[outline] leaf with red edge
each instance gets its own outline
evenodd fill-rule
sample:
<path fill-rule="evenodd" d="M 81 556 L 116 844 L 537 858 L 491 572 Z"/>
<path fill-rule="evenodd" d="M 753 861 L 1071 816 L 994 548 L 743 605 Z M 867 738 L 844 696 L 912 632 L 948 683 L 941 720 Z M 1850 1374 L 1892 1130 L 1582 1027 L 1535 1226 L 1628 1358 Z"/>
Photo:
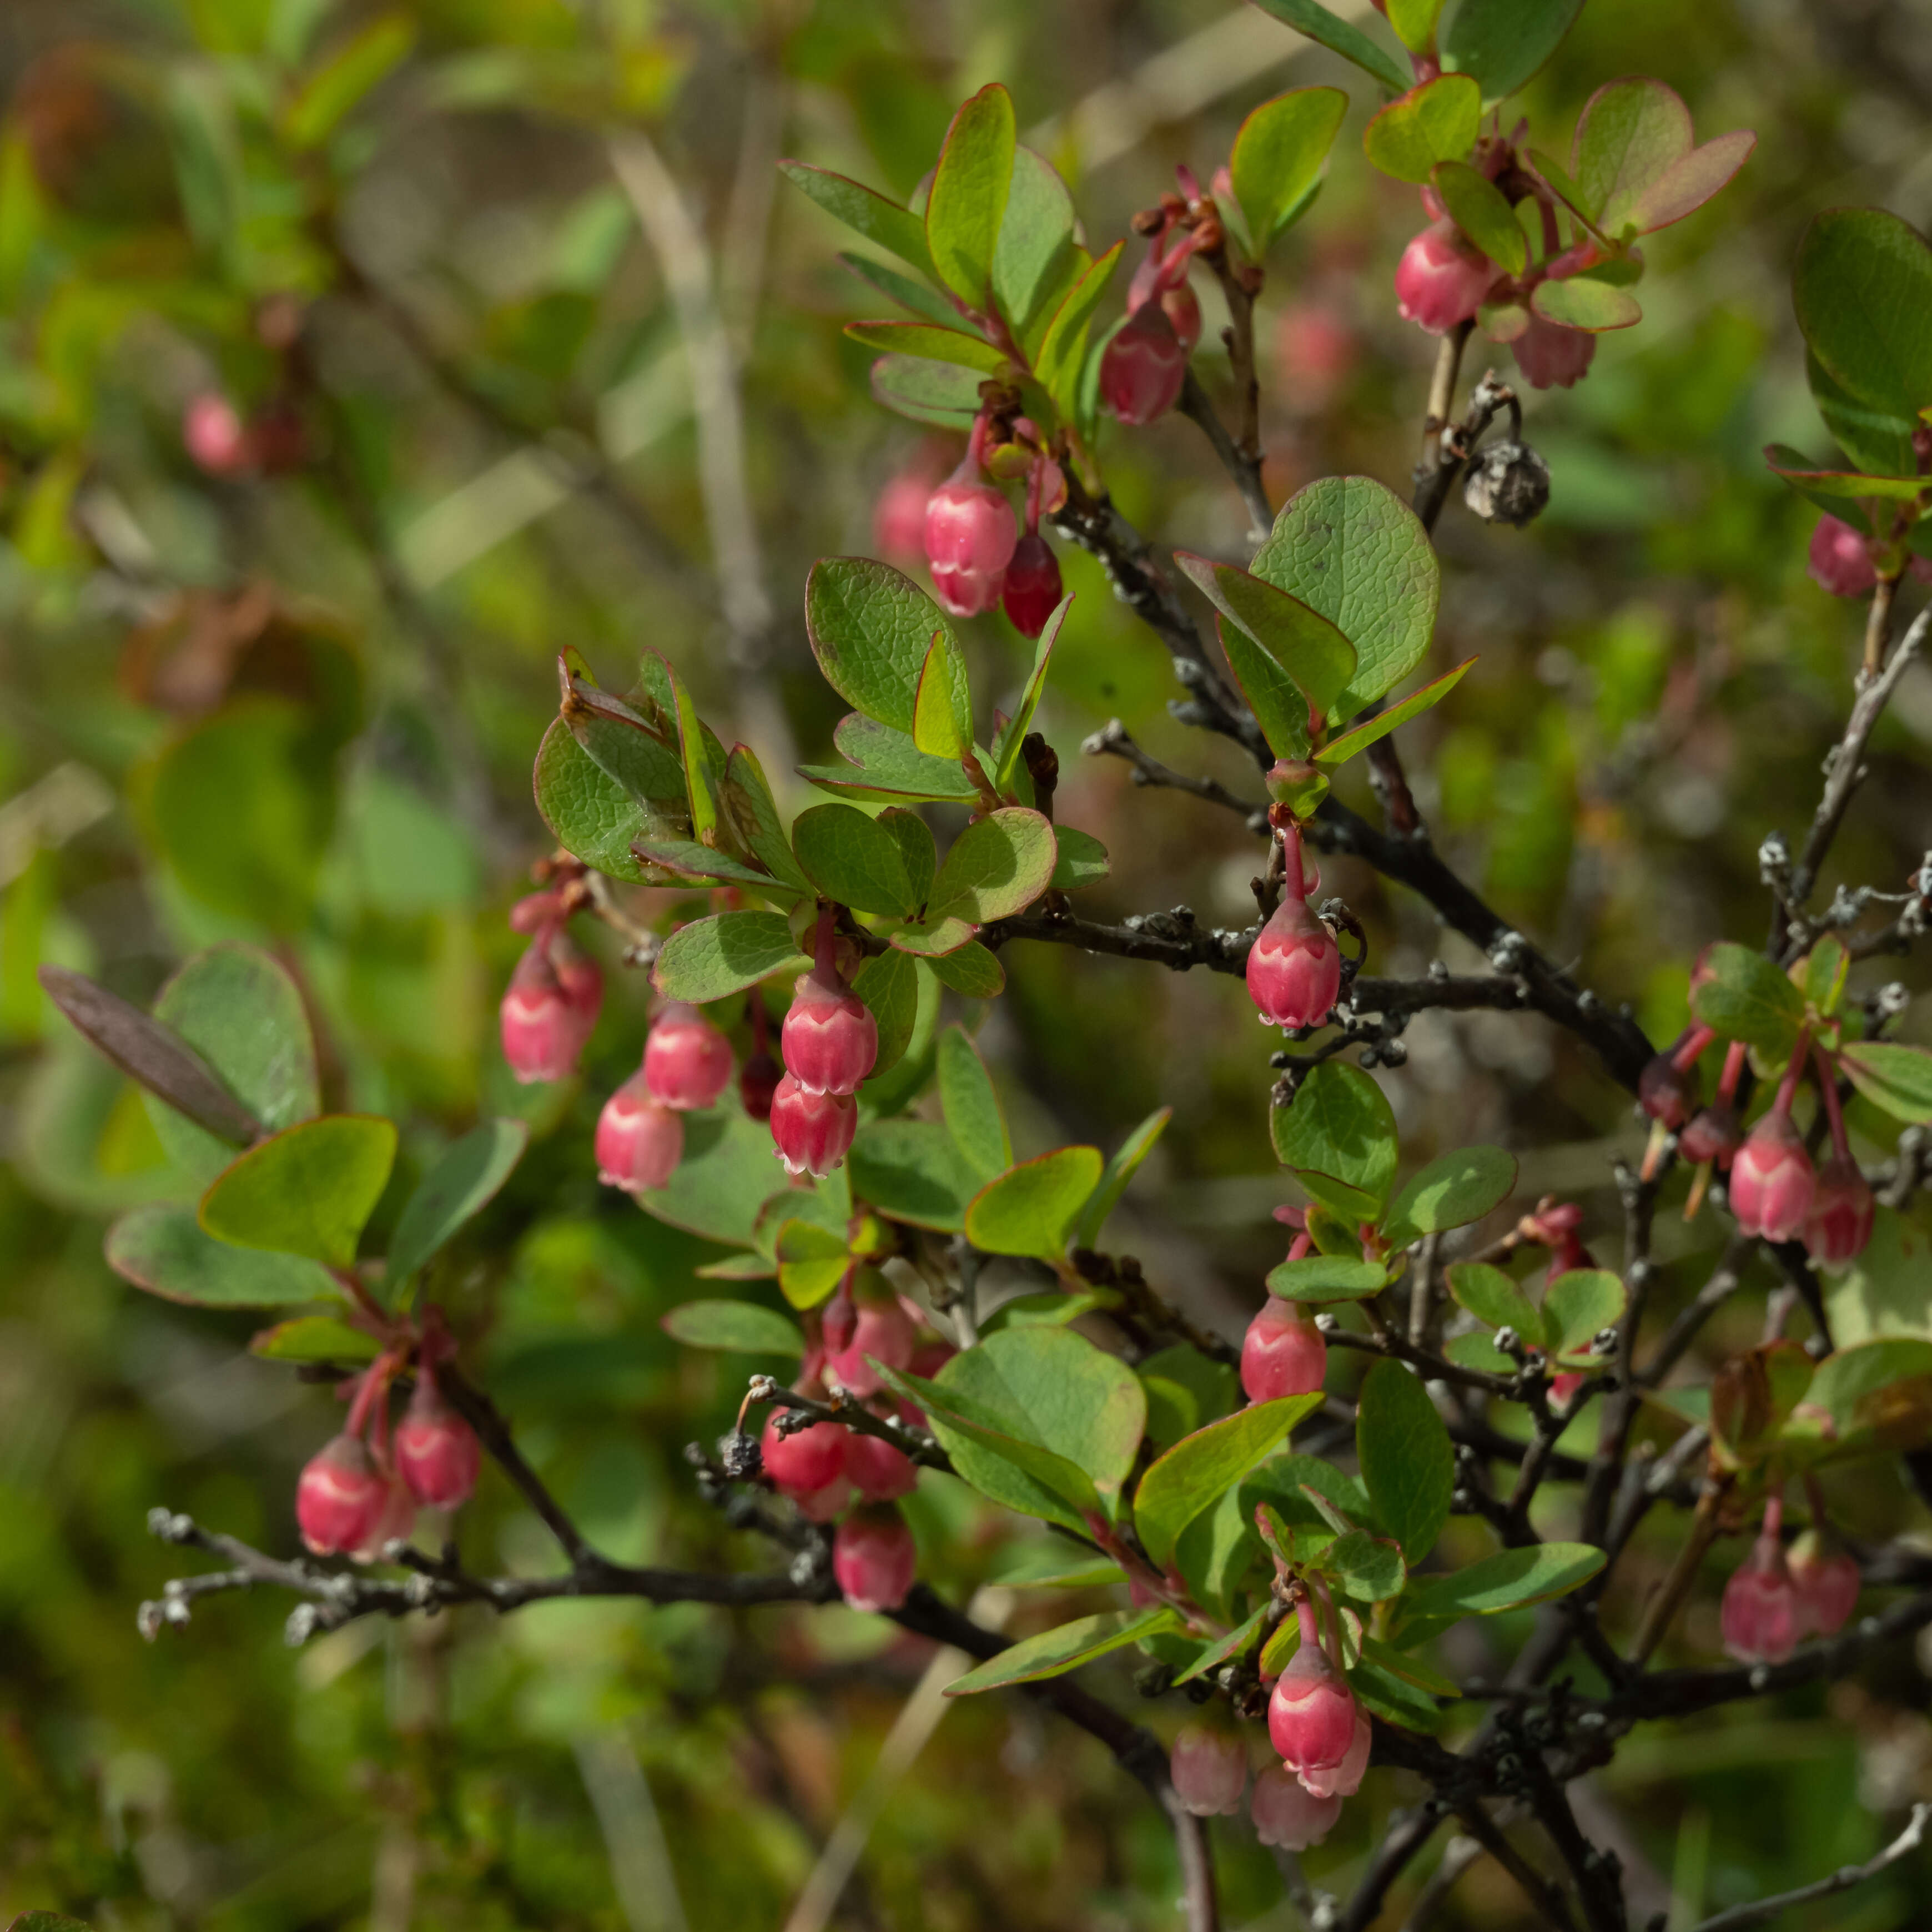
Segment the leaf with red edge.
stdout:
<path fill-rule="evenodd" d="M 1580 277 L 1563 280 L 1545 280 L 1537 286 L 1531 296 L 1531 308 L 1546 322 L 1592 334 L 1630 327 L 1642 319 L 1642 310 L 1635 299 L 1625 290 L 1592 278 Z"/>
<path fill-rule="evenodd" d="M 1682 158 L 1639 196 L 1630 216 L 1638 234 L 1648 234 L 1688 217 L 1722 190 L 1742 169 L 1757 144 L 1756 134 L 1750 130 L 1735 130 L 1714 139 Z"/>
<path fill-rule="evenodd" d="M 1690 111 L 1674 90 L 1654 79 L 1628 78 L 1608 82 L 1591 97 L 1580 115 L 1574 136 L 1570 172 L 1585 206 L 1602 229 L 1613 238 L 1636 232 L 1636 217 L 1645 197 L 1693 150 L 1694 140 Z"/>
<path fill-rule="evenodd" d="M 1874 476 L 1862 472 L 1819 467 L 1790 446 L 1773 443 L 1765 446 L 1764 458 L 1772 470 L 1808 497 L 1833 499 L 1874 498 L 1910 501 L 1926 494 L 1929 479 L 1916 476 Z M 1834 502 L 1822 505 L 1836 515 L 1846 514 L 1842 503 Z"/>

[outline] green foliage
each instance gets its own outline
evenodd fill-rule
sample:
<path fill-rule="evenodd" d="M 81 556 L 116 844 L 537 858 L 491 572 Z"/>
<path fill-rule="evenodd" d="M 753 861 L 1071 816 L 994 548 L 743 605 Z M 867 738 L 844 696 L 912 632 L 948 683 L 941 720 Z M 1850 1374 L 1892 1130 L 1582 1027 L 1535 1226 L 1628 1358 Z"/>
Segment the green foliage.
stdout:
<path fill-rule="evenodd" d="M 1471 150 L 1479 129 L 1483 92 L 1474 77 L 1450 72 L 1411 88 L 1372 117 L 1364 134 L 1364 147 L 1369 160 L 1382 171 L 1400 181 L 1417 183 L 1428 181 L 1438 162 L 1460 159 Z"/>
<path fill-rule="evenodd" d="M 258 1144 L 226 1168 L 203 1195 L 198 1212 L 202 1228 L 216 1238 L 238 1246 L 308 1257 L 338 1270 L 353 1264 L 358 1238 L 387 1183 L 396 1150 L 396 1130 L 388 1120 L 369 1115 L 333 1115 L 304 1123 Z"/>
<path fill-rule="evenodd" d="M 1363 1476 L 1378 1520 L 1394 1536 L 1411 1562 L 1418 1564 L 1430 1552 L 1448 1518 L 1454 1479 L 1454 1455 L 1446 1429 L 1421 1382 L 1398 1362 L 1384 1360 L 1374 1363 L 1363 1384 L 1358 1403 L 1357 1445 Z"/>

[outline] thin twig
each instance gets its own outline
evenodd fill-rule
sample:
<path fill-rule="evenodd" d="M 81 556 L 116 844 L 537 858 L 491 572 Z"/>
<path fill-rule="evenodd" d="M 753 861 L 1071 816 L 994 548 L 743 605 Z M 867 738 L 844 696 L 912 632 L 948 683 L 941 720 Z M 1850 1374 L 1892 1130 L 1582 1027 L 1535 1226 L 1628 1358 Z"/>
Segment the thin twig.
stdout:
<path fill-rule="evenodd" d="M 1084 755 L 1112 755 L 1123 758 L 1132 767 L 1136 784 L 1180 790 L 1237 813 L 1258 836 L 1268 828 L 1266 804 L 1244 800 L 1212 778 L 1192 777 L 1175 771 L 1150 756 L 1132 739 L 1119 719 L 1114 718 L 1083 740 L 1081 748 Z"/>
<path fill-rule="evenodd" d="M 1250 541 L 1258 544 L 1267 535 L 1274 515 L 1261 481 L 1259 458 L 1245 455 L 1228 431 L 1190 362 L 1178 406 L 1180 412 L 1201 427 L 1216 457 L 1240 493 L 1250 520 Z"/>
<path fill-rule="evenodd" d="M 1906 1827 L 1895 1840 L 1863 1865 L 1844 1867 L 1825 1879 L 1780 1894 L 1731 1908 L 1702 1922 L 1693 1932 L 1742 1932 L 1742 1929 L 1774 1920 L 1784 1912 L 1851 1888 L 1878 1875 L 1917 1851 L 1926 1840 L 1928 1820 L 1932 1820 L 1932 1804 L 1916 1804 Z"/>

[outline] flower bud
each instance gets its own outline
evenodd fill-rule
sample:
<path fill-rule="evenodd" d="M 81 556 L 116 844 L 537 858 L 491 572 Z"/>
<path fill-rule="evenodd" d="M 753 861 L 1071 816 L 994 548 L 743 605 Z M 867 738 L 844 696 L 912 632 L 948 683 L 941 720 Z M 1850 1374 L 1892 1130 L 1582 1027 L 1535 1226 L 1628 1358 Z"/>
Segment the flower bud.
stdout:
<path fill-rule="evenodd" d="M 1731 1209 L 1740 1232 L 1781 1242 L 1804 1230 L 1816 1192 L 1811 1160 L 1789 1114 L 1775 1108 L 1755 1125 L 1733 1159 L 1728 1188 Z"/>
<path fill-rule="evenodd" d="M 787 1492 L 800 1514 L 808 1521 L 821 1524 L 832 1522 L 844 1513 L 853 1499 L 853 1485 L 842 1472 L 829 1484 L 816 1490 L 802 1493 Z"/>
<path fill-rule="evenodd" d="M 1491 444 L 1482 449 L 1471 464 L 1465 481 L 1463 494 L 1466 506 L 1481 520 L 1519 527 L 1534 520 L 1548 504 L 1551 476 L 1545 460 L 1526 444 L 1507 440 Z"/>
<path fill-rule="evenodd" d="M 1306 1635 L 1270 1694 L 1268 1719 L 1270 1742 L 1289 1769 L 1298 1773 L 1340 1767 L 1354 1742 L 1357 1706 L 1353 1694 L 1317 1641 Z"/>
<path fill-rule="evenodd" d="M 362 1543 L 348 1552 L 353 1561 L 365 1564 L 377 1562 L 390 1542 L 406 1540 L 413 1526 L 416 1510 L 416 1500 L 399 1476 L 389 1478 L 385 1484 L 382 1503 L 375 1520 Z"/>
<path fill-rule="evenodd" d="M 895 1509 L 856 1512 L 840 1524 L 834 1538 L 832 1560 L 834 1576 L 848 1604 L 856 1610 L 873 1612 L 894 1610 L 902 1605 L 916 1576 L 917 1552 L 911 1531 Z"/>
<path fill-rule="evenodd" d="M 1814 1262 L 1834 1268 L 1848 1264 L 1863 1252 L 1871 1237 L 1876 1205 L 1873 1192 L 1856 1163 L 1846 1157 L 1834 1156 L 1819 1172 L 1810 1213 L 1804 1226 L 1804 1240 Z"/>
<path fill-rule="evenodd" d="M 643 1071 L 630 1077 L 606 1102 L 599 1116 L 593 1148 L 601 1182 L 635 1196 L 666 1184 L 677 1167 L 683 1152 L 684 1131 L 680 1114 L 652 1098 Z"/>
<path fill-rule="evenodd" d="M 770 1119 L 774 1094 L 782 1078 L 784 1070 L 776 1059 L 768 1052 L 760 1051 L 748 1058 L 740 1075 L 740 1093 L 747 1115 L 755 1120 L 766 1120 Z"/>
<path fill-rule="evenodd" d="M 1190 352 L 1200 340 L 1203 324 L 1199 303 L 1188 282 L 1184 279 L 1163 291 L 1160 298 L 1160 307 L 1184 352 Z"/>
<path fill-rule="evenodd" d="M 1865 534 L 1842 520 L 1828 514 L 1822 518 L 1815 529 L 1809 545 L 1808 566 L 1810 575 L 1822 590 L 1832 595 L 1846 597 L 1868 596 L 1874 590 L 1877 579 Z"/>
<path fill-rule="evenodd" d="M 1244 1339 L 1240 1358 L 1240 1384 L 1250 1400 L 1256 1402 L 1320 1390 L 1325 1374 L 1326 1346 L 1320 1331 L 1298 1306 L 1271 1294 L 1252 1319 Z"/>
<path fill-rule="evenodd" d="M 460 1507 L 472 1494 L 479 1471 L 482 1448 L 474 1431 L 443 1400 L 428 1367 L 422 1370 L 407 1411 L 394 1436 L 394 1454 L 398 1472 L 414 1500 L 425 1506 L 449 1511 Z"/>
<path fill-rule="evenodd" d="M 1585 375 L 1593 359 L 1597 341 L 1594 334 L 1548 322 L 1533 316 L 1526 329 L 1509 345 L 1522 374 L 1532 387 L 1542 390 L 1554 386 L 1571 387 Z"/>
<path fill-rule="evenodd" d="M 1319 1024 L 1333 1009 L 1340 992 L 1341 956 L 1332 934 L 1301 898 L 1286 894 L 1259 934 L 1247 958 L 1246 981 L 1263 1024 L 1298 1028 Z"/>
<path fill-rule="evenodd" d="M 859 1494 L 872 1501 L 890 1501 L 910 1492 L 917 1485 L 917 1466 L 901 1450 L 878 1436 L 850 1428 L 844 1447 L 844 1472 Z"/>
<path fill-rule="evenodd" d="M 878 556 L 896 563 L 917 560 L 922 552 L 928 504 L 933 488 L 929 476 L 909 471 L 899 472 L 887 481 L 874 502 L 872 521 L 873 548 Z"/>
<path fill-rule="evenodd" d="M 1720 1630 L 1725 1652 L 1739 1662 L 1778 1664 L 1790 1657 L 1798 1641 L 1799 1611 L 1796 1593 L 1781 1546 L 1774 1534 L 1762 1534 L 1756 1540 L 1752 1551 L 1725 1585 L 1720 1611 Z"/>
<path fill-rule="evenodd" d="M 1366 1712 L 1357 1706 L 1354 1729 L 1348 1750 L 1339 1765 L 1328 1768 L 1305 1768 L 1299 1773 L 1299 1780 L 1313 1796 L 1322 1798 L 1352 1796 L 1358 1790 L 1369 1763 L 1373 1730 Z"/>
<path fill-rule="evenodd" d="M 1184 1809 L 1195 1816 L 1234 1815 L 1240 1812 L 1246 1785 L 1246 1754 L 1240 1736 L 1219 1725 L 1198 1718 L 1183 1726 L 1172 1746 L 1169 1770 L 1176 1794 Z"/>
<path fill-rule="evenodd" d="M 760 1438 L 760 1452 L 765 1473 L 778 1487 L 796 1497 L 820 1490 L 843 1475 L 848 1432 L 842 1425 L 827 1421 L 815 1422 L 788 1433 L 780 1433 L 778 1421 L 784 1411 L 775 1409 L 768 1415 Z"/>
<path fill-rule="evenodd" d="M 1787 1567 L 1796 1595 L 1799 1634 L 1831 1636 L 1844 1627 L 1854 1610 L 1862 1588 L 1862 1576 L 1856 1560 L 1845 1551 L 1830 1547 L 1816 1530 L 1808 1530 L 1795 1541 L 1788 1555 Z"/>
<path fill-rule="evenodd" d="M 1257 1776 L 1250 1802 L 1250 1816 L 1262 1845 L 1298 1852 L 1321 1842 L 1337 1820 L 1342 1806 L 1340 1795 L 1320 1798 L 1308 1791 L 1293 1773 L 1282 1766 L 1270 1766 Z"/>
<path fill-rule="evenodd" d="M 1103 352 L 1100 379 L 1102 399 L 1118 420 L 1130 426 L 1144 426 L 1172 408 L 1184 386 L 1188 354 L 1160 304 L 1150 301 L 1138 308 L 1108 342 Z"/>
<path fill-rule="evenodd" d="M 196 466 L 210 476 L 224 477 L 240 474 L 252 465 L 254 452 L 248 430 L 230 399 L 217 392 L 206 392 L 193 397 L 183 413 L 182 432 L 184 448 Z"/>
<path fill-rule="evenodd" d="M 776 1088 L 769 1118 L 775 1144 L 788 1173 L 821 1177 L 836 1170 L 849 1150 L 857 1123 L 857 1102 L 848 1095 L 807 1092 L 788 1073 Z"/>
<path fill-rule="evenodd" d="M 827 958 L 797 980 L 792 1004 L 782 1024 L 781 1047 L 787 1073 L 808 1094 L 851 1095 L 872 1071 L 878 1055 L 878 1028 L 873 1015 Z"/>
<path fill-rule="evenodd" d="M 580 977 L 577 998 L 562 976 L 544 941 L 540 938 L 524 952 L 514 973 L 499 1010 L 502 1051 L 514 1076 L 521 1084 L 560 1080 L 572 1072 L 596 1018 L 596 1005 L 591 1005 L 586 1024 L 584 1001 L 587 988 Z M 596 996 L 601 1001 L 601 981 Z"/>
<path fill-rule="evenodd" d="M 1736 1151 L 1742 1139 L 1742 1130 L 1734 1108 L 1729 1102 L 1720 1102 L 1695 1112 L 1679 1134 L 1679 1153 L 1682 1158 L 1693 1165 L 1726 1160 Z"/>
<path fill-rule="evenodd" d="M 1442 334 L 1474 316 L 1499 273 L 1495 265 L 1467 244 L 1450 220 L 1438 220 L 1414 236 L 1406 248 L 1396 269 L 1394 284 L 1402 318 L 1416 323 L 1432 334 Z"/>
<path fill-rule="evenodd" d="M 364 1546 L 381 1522 L 389 1500 L 388 1485 L 361 1439 L 344 1433 L 338 1435 L 305 1465 L 298 1480 L 295 1510 L 302 1539 L 310 1550 L 318 1555 L 331 1555 Z"/>
<path fill-rule="evenodd" d="M 1003 494 L 989 484 L 973 481 L 965 466 L 933 492 L 928 502 L 924 530 L 925 552 L 939 604 L 952 616 L 970 616 L 990 609 L 999 598 L 1004 574 L 1018 539 L 1018 523 L 1012 506 Z"/>
<path fill-rule="evenodd" d="M 708 1108 L 716 1104 L 730 1080 L 734 1057 L 728 1040 L 696 1006 L 678 1001 L 667 1006 L 652 1028 L 646 1042 L 642 1069 L 650 1096 L 665 1107 L 681 1110 Z"/>
<path fill-rule="evenodd" d="M 1020 538 L 1005 574 L 1001 602 L 1007 618 L 1024 636 L 1037 639 L 1063 595 L 1062 580 L 1058 562 L 1050 547 L 1036 533 Z"/>
<path fill-rule="evenodd" d="M 825 1370 L 829 1378 L 861 1400 L 877 1394 L 881 1385 L 874 1361 L 897 1370 L 910 1366 L 916 1343 L 915 1327 L 882 1278 L 874 1275 L 861 1278 L 854 1292 L 855 1318 L 849 1340 L 842 1347 L 828 1353 Z"/>
<path fill-rule="evenodd" d="M 1640 1078 L 1638 1098 L 1643 1112 L 1674 1132 L 1684 1126 L 1702 1096 L 1700 1083 L 1694 1066 L 1679 1067 L 1675 1048 L 1659 1053 L 1646 1066 Z"/>

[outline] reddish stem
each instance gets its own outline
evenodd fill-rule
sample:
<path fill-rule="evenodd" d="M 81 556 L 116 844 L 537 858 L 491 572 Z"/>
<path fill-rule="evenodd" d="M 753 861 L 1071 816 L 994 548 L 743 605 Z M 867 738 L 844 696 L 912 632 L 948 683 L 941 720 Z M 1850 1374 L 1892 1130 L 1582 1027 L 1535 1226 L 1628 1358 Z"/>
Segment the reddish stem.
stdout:
<path fill-rule="evenodd" d="M 1777 1091 L 1772 1108 L 1773 1115 L 1780 1118 L 1788 1118 L 1795 1095 L 1796 1085 L 1807 1059 L 1810 1036 L 1808 1029 L 1801 1029 L 1794 1050 Z"/>
<path fill-rule="evenodd" d="M 1822 1046 L 1814 1046 L 1819 1083 L 1834 1154 L 1841 1160 L 1850 1161 L 1850 1155 L 1838 1087 L 1836 1067 L 1832 1058 Z"/>
<path fill-rule="evenodd" d="M 1745 1042 L 1734 1040 L 1728 1047 L 1717 1094 L 1717 1100 L 1720 1103 L 1729 1104 L 1733 1099 L 1744 1063 L 1747 1051 Z"/>
<path fill-rule="evenodd" d="M 1672 1064 L 1676 1070 L 1684 1072 L 1694 1066 L 1716 1036 L 1714 1030 L 1707 1026 L 1695 1025 L 1687 1029 L 1672 1054 Z"/>

